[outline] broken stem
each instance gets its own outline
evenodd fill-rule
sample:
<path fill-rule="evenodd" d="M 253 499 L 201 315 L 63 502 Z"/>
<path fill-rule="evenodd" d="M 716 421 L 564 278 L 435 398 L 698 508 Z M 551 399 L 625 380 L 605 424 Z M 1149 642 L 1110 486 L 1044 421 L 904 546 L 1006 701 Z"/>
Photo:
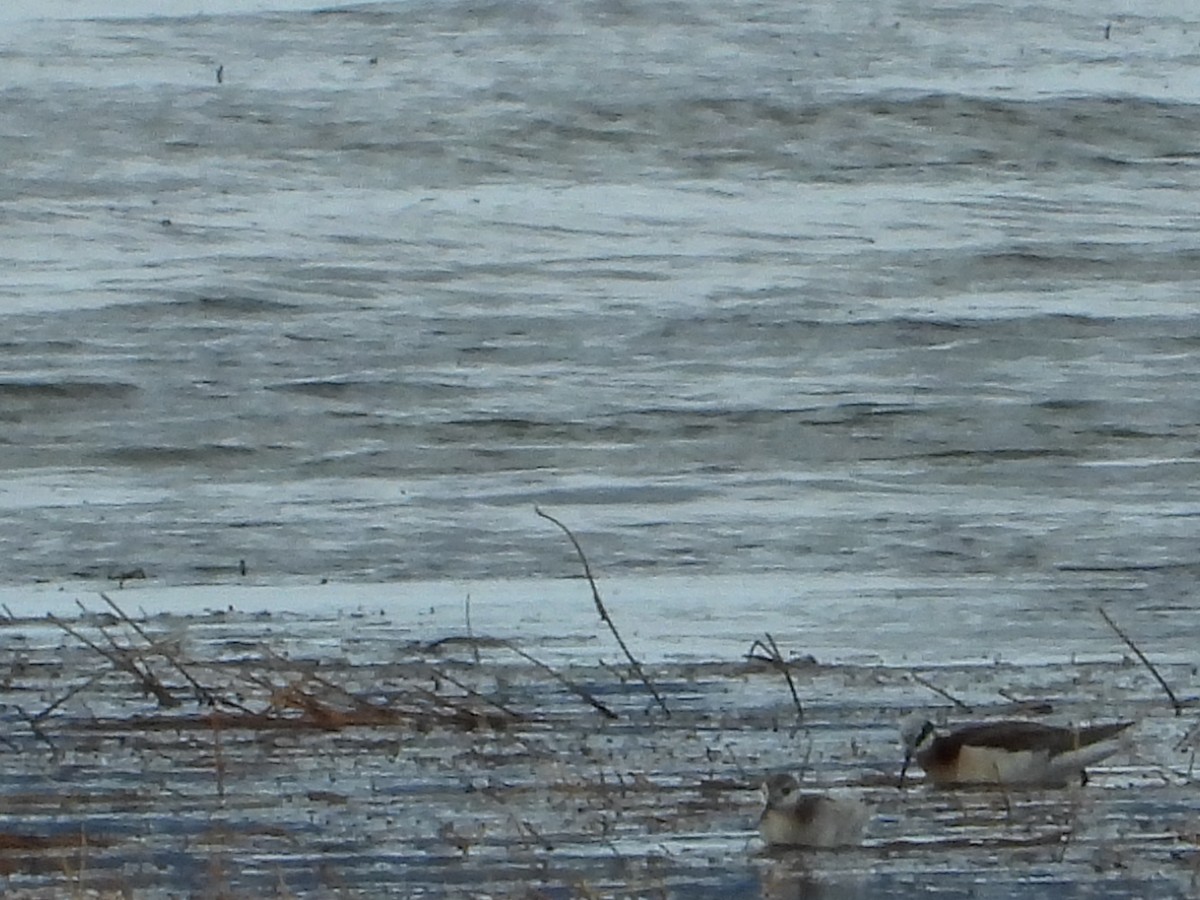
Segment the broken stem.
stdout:
<path fill-rule="evenodd" d="M 589 583 L 596 608 L 602 620 L 607 625 L 634 671 L 653 696 L 664 713 L 669 716 L 670 712 L 661 696 L 643 669 L 639 661 L 634 657 L 621 636 L 603 603 L 584 551 L 575 536 L 567 526 L 557 519 L 535 506 L 535 511 L 537 515 L 550 521 L 562 530 L 572 543 L 581 561 L 585 575 Z"/>
<path fill-rule="evenodd" d="M 762 649 L 766 655 L 766 660 L 781 672 L 784 676 L 789 689 L 800 721 L 803 721 L 804 715 L 803 707 L 790 672 L 790 667 L 783 657 L 773 636 L 769 632 L 765 634 L 766 643 L 756 640 L 752 645 L 747 655 L 752 656 L 756 647 Z"/>
<path fill-rule="evenodd" d="M 545 672 L 565 686 L 592 706 L 609 719 L 616 720 L 619 716 L 584 688 L 562 675 L 546 664 L 509 642 L 504 642 L 504 646 Z"/>
<path fill-rule="evenodd" d="M 1109 626 L 1130 648 L 1147 668 L 1169 698 L 1176 716 L 1182 716 L 1183 706 L 1157 669 L 1134 642 L 1114 621 L 1108 614 L 1102 606 L 1097 610 Z"/>
<path fill-rule="evenodd" d="M 930 690 L 938 694 L 952 703 L 957 707 L 968 713 L 974 713 L 973 708 L 969 705 L 928 680 L 915 671 L 909 672 L 913 680 Z"/>

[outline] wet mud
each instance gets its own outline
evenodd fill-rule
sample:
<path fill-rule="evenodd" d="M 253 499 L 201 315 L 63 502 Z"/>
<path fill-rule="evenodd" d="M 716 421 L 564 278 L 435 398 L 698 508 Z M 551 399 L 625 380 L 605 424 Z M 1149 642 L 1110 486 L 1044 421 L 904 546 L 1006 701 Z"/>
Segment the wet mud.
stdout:
<path fill-rule="evenodd" d="M 1197 741 L 1193 669 L 1179 662 L 1160 666 L 1185 707 L 1178 717 L 1147 670 L 1132 658 L 930 666 L 831 663 L 765 639 L 726 659 L 678 658 L 660 651 L 644 668 L 661 706 L 601 630 L 521 641 L 458 630 L 418 638 L 386 612 L 135 614 L 97 598 L 69 617 L 13 617 L 0 624 L 0 695 L 5 725 L 0 742 L 0 882 L 7 897 L 226 897 L 904 897 L 934 889 L 941 897 L 1193 897 L 1200 881 L 1200 796 L 1192 766 Z M 1003 715 L 1065 723 L 1128 716 L 1138 721 L 1127 750 L 1094 768 L 1087 786 L 1059 791 L 938 791 L 916 778 L 899 789 L 898 717 L 919 705 L 949 722 Z M 811 788 L 859 793 L 873 808 L 864 844 L 845 851 L 767 851 L 755 833 L 761 779 L 775 771 L 793 771 Z"/>

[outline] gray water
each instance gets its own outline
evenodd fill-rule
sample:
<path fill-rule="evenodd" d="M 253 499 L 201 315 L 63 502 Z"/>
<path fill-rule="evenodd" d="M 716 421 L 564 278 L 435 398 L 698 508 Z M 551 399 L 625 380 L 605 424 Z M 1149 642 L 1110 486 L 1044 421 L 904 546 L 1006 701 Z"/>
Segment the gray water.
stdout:
<path fill-rule="evenodd" d="M 529 0 L 391 2 L 319 9 L 303 0 L 10 0 L 0 11 L 0 574 L 4 603 L 5 834 L 116 836 L 92 850 L 93 883 L 160 896 L 254 895 L 533 896 L 594 895 L 904 897 L 926 888 L 951 896 L 1189 896 L 1197 885 L 1194 758 L 1198 465 L 1200 15 L 1191 4 L 876 2 Z M 171 646 L 201 677 L 258 709 L 320 667 L 337 703 L 443 690 L 439 666 L 475 685 L 467 699 L 514 701 L 533 724 L 504 734 L 366 727 L 277 738 L 249 727 L 226 732 L 228 804 L 214 728 L 143 730 L 144 690 L 43 614 L 113 587 L 127 608 L 167 610 L 144 634 L 81 617 L 97 645 L 164 638 L 138 659 L 187 696 Z M 953 695 L 978 714 L 1137 719 L 1136 743 L 1078 796 L 981 798 L 895 790 L 895 718 L 921 704 L 954 721 Z M 765 862 L 753 852 L 756 778 L 801 764 L 818 785 L 866 791 L 878 807 L 871 842 L 847 856 Z M 677 718 L 649 717 L 592 610 L 572 547 L 536 507 L 574 528 L 635 651 L 651 662 Z M 612 727 L 505 647 L 526 647 L 613 697 L 624 718 Z M 4 857 L 7 890 L 84 892 L 68 861 Z M 1101 602 L 1144 644 L 1188 707 L 1182 717 L 1095 612 Z M 767 630 L 793 659 L 805 717 L 798 725 L 778 671 L 741 658 Z M 476 631 L 510 641 L 462 651 L 463 593 L 474 600 Z M 490 828 L 469 855 L 445 838 L 476 823 Z M 242 612 L 176 619 L 178 599 Z M 284 618 L 253 612 L 264 595 Z"/>
<path fill-rule="evenodd" d="M 1188 596 L 1196 574 L 1200 241 L 1197 236 L 1200 17 L 1184 2 L 1108 17 L 1074 3 L 401 2 L 262 13 L 123 17 L 121 4 L 75 4 L 73 20 L 10 9 L 0 40 L 0 330 L 0 579 L 12 584 L 137 573 L 170 585 L 247 578 L 371 581 L 575 575 L 571 548 L 533 510 L 540 504 L 576 529 L 598 570 L 613 574 L 820 572 L 1028 580 L 1069 591 L 1117 582 Z"/>

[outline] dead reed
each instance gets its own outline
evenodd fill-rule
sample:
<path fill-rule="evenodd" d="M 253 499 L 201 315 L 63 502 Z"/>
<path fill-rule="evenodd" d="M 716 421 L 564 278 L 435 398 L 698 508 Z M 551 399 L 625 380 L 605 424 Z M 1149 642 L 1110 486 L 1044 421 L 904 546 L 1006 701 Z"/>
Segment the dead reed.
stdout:
<path fill-rule="evenodd" d="M 1178 699 L 1168 684 L 1151 661 L 1146 656 L 1134 641 L 1114 622 L 1105 609 L 1101 606 L 1097 608 L 1101 616 L 1109 626 L 1135 654 L 1139 660 L 1143 663 L 1166 694 L 1174 710 L 1175 716 L 1181 716 L 1183 711 L 1183 705 Z"/>
<path fill-rule="evenodd" d="M 783 674 L 797 712 L 798 721 L 804 721 L 804 710 L 791 674 L 790 666 L 783 656 L 774 638 L 770 633 L 765 633 L 765 640 L 755 640 L 747 653 L 747 657 L 761 659 L 771 665 Z M 765 656 L 759 657 L 755 655 L 755 650 L 761 650 Z"/>
<path fill-rule="evenodd" d="M 574 547 L 580 559 L 585 575 L 590 586 L 594 603 L 602 621 L 607 625 L 636 675 L 652 695 L 664 714 L 669 716 L 670 712 L 664 700 L 645 672 L 641 664 L 634 656 L 624 641 L 603 602 L 594 579 L 589 563 L 580 543 L 570 529 L 558 519 L 535 506 L 536 514 L 554 524 L 564 532 Z"/>

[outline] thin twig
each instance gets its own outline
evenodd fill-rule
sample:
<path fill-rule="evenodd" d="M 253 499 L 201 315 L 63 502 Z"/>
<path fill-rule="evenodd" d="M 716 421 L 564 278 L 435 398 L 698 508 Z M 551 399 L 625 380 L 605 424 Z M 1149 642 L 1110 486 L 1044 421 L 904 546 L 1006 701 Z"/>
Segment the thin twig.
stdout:
<path fill-rule="evenodd" d="M 112 625 L 100 624 L 93 625 L 107 640 L 114 653 L 121 657 L 129 660 L 131 665 L 137 660 L 146 666 L 144 673 L 140 668 L 136 670 L 144 677 L 160 681 L 150 670 L 147 661 L 148 657 L 158 655 L 171 659 L 164 648 L 172 642 L 171 637 L 165 637 L 157 641 L 151 641 L 150 637 L 139 629 L 139 633 L 148 642 L 144 648 L 136 649 L 131 646 L 123 646 L 109 633 L 108 629 Z"/>
<path fill-rule="evenodd" d="M 1098 612 L 1110 627 L 1130 648 L 1147 668 L 1167 695 L 1173 707 L 1176 716 L 1182 716 L 1183 706 L 1159 672 L 1129 636 L 1115 623 L 1102 606 L 1099 606 Z"/>
<path fill-rule="evenodd" d="M 938 694 L 952 703 L 957 707 L 968 713 L 973 713 L 974 711 L 972 707 L 938 686 L 929 681 L 915 671 L 909 672 L 913 680 L 932 691 Z"/>
<path fill-rule="evenodd" d="M 419 685 L 409 685 L 409 690 L 415 693 L 428 707 L 428 712 L 423 710 L 413 713 L 403 713 L 410 718 L 417 718 L 423 715 L 444 723 L 455 723 L 472 727 L 482 724 L 502 728 L 510 720 L 478 711 L 470 705 L 442 695 L 435 690 L 430 690 Z"/>
<path fill-rule="evenodd" d="M 31 716 L 18 704 L 13 707 L 26 722 L 35 736 L 47 744 L 55 758 L 59 758 L 60 754 L 57 745 L 51 740 L 39 726 L 37 718 Z"/>
<path fill-rule="evenodd" d="M 545 851 L 552 851 L 554 848 L 554 844 L 541 834 L 540 831 L 533 826 L 528 819 L 516 820 L 514 815 L 513 820 L 517 822 L 519 827 L 523 827 L 542 847 Z"/>
<path fill-rule="evenodd" d="M 622 684 L 627 682 L 629 675 L 629 670 L 607 662 L 602 656 L 596 660 L 600 667 L 610 674 Z"/>
<path fill-rule="evenodd" d="M 771 633 L 765 633 L 766 643 L 757 639 L 751 646 L 747 653 L 748 657 L 753 656 L 755 649 L 759 648 L 766 654 L 765 659 L 783 674 L 791 694 L 800 722 L 804 717 L 804 711 L 790 671 L 790 666 L 783 657 Z"/>
<path fill-rule="evenodd" d="M 805 752 L 795 776 L 798 781 L 802 781 L 805 777 L 810 767 L 811 758 L 814 747 L 814 742 L 810 734 L 806 742 Z"/>
<path fill-rule="evenodd" d="M 95 673 L 84 682 L 74 686 L 44 709 L 32 717 L 32 721 L 39 722 L 49 716 L 52 712 L 77 694 L 89 689 L 97 682 L 109 675 L 109 669 Z"/>
<path fill-rule="evenodd" d="M 495 708 L 516 721 L 520 721 L 524 719 L 523 715 L 496 700 L 485 696 L 445 671 L 427 663 L 428 670 L 437 677 L 450 683 L 462 690 L 471 697 Z"/>
<path fill-rule="evenodd" d="M 780 669 L 783 673 L 796 708 L 799 720 L 803 721 L 804 714 L 802 705 L 800 700 L 788 665 L 772 636 L 768 631 L 765 635 L 773 655 Z"/>
<path fill-rule="evenodd" d="M 86 869 L 86 853 L 87 843 L 85 827 L 81 825 L 80 830 L 78 848 L 78 857 L 74 874 L 74 884 L 72 892 L 74 896 L 85 896 L 84 888 Z M 64 874 L 71 878 L 67 857 L 63 857 L 61 864 Z"/>
<path fill-rule="evenodd" d="M 465 598 L 465 621 L 468 640 L 470 641 L 475 665 L 479 666 L 481 662 L 478 643 L 474 639 L 471 621 L 471 610 L 470 606 L 471 602 L 470 594 L 468 592 Z"/>
<path fill-rule="evenodd" d="M 595 708 L 607 718 L 615 721 L 619 716 L 584 688 L 557 672 L 553 668 L 532 656 L 509 642 L 503 642 L 505 647 L 547 673 Z"/>
<path fill-rule="evenodd" d="M 640 663 L 633 655 L 626 645 L 603 603 L 584 551 L 575 536 L 567 526 L 557 519 L 535 506 L 535 511 L 537 515 L 553 523 L 563 531 L 576 549 L 591 589 L 596 608 L 602 620 L 607 625 L 630 664 L 642 682 L 651 693 L 664 713 L 669 716 L 670 712 L 661 696 L 643 669 Z"/>
<path fill-rule="evenodd" d="M 1191 726 L 1180 740 L 1175 744 L 1175 751 L 1181 751 L 1187 747 L 1200 733 L 1200 721 L 1198 721 Z"/>
<path fill-rule="evenodd" d="M 222 735 L 220 717 L 214 709 L 209 714 L 213 736 L 214 770 L 218 800 L 219 805 L 223 807 L 225 800 L 225 779 L 226 765 L 223 750 Z"/>
<path fill-rule="evenodd" d="M 1012 707 L 1009 712 L 1016 712 L 1026 716 L 1039 715 L 1049 715 L 1054 712 L 1052 703 L 1045 700 L 1022 699 L 1010 691 L 1002 687 L 996 689 L 999 695 L 1011 703 Z"/>

